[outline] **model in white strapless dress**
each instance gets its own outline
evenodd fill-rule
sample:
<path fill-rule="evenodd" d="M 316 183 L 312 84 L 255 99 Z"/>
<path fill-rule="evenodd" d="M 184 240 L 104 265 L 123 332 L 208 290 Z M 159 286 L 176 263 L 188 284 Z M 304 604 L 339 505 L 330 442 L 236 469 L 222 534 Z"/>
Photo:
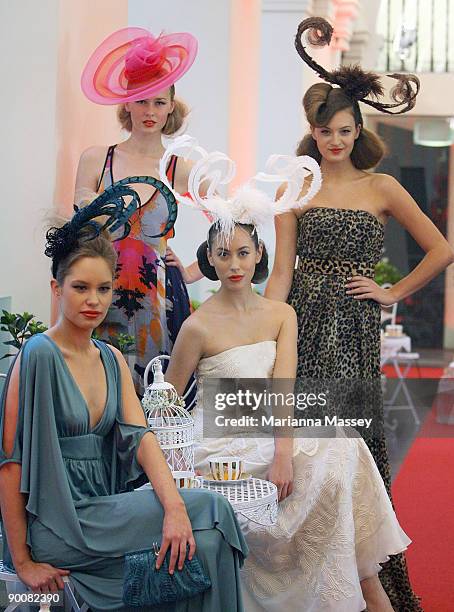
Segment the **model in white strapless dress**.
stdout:
<path fill-rule="evenodd" d="M 294 492 L 279 505 L 277 524 L 271 527 L 262 527 L 250 522 L 246 534 L 250 552 L 243 569 L 243 596 L 246 612 L 266 611 L 287 612 L 360 612 L 366 607 L 359 581 L 377 573 L 379 564 L 387 560 L 388 556 L 405 550 L 410 541 L 399 525 L 378 470 L 366 445 L 361 438 L 296 438 L 294 442 Z M 194 412 L 196 436 L 196 468 L 206 473 L 208 465 L 207 458 L 213 455 L 240 455 L 245 460 L 245 469 L 257 477 L 264 478 L 274 457 L 274 440 L 241 438 L 203 439 L 202 395 L 204 378 L 263 378 L 272 376 L 276 353 L 276 343 L 272 340 L 232 348 L 216 355 L 200 360 L 197 371 L 198 383 L 198 402 Z"/>

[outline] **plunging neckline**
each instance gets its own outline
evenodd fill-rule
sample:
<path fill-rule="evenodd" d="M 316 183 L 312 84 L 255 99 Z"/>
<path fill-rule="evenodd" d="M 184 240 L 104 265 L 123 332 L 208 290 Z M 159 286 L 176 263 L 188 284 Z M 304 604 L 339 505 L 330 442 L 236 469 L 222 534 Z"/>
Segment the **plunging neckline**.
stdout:
<path fill-rule="evenodd" d="M 49 340 L 54 347 L 58 356 L 59 357 L 71 383 L 76 390 L 80 397 L 83 405 L 86 411 L 88 422 L 88 429 L 89 433 L 95 433 L 95 432 L 104 420 L 107 410 L 110 394 L 110 389 L 109 382 L 105 360 L 102 350 L 97 344 L 95 340 L 91 340 L 95 346 L 99 350 L 101 361 L 103 366 L 106 384 L 106 397 L 103 409 L 100 417 L 96 424 L 92 426 L 91 423 L 91 412 L 88 403 L 70 369 L 59 346 L 51 337 L 43 333 L 42 335 Z"/>

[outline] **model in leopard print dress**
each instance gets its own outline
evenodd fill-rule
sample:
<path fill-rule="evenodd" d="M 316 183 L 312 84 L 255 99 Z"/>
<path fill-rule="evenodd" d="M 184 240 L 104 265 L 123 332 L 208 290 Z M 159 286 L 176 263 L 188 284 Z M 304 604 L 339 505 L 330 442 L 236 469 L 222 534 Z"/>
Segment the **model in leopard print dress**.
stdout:
<path fill-rule="evenodd" d="M 338 404 L 337 416 L 351 416 L 356 402 L 358 411 L 374 419 L 375 426 L 372 437 L 365 438 L 389 492 L 391 483 L 389 463 L 383 428 L 383 412 L 380 392 L 374 393 L 380 382 L 380 305 L 374 300 L 356 301 L 344 291 L 347 278 L 356 274 L 373 277 L 374 266 L 380 259 L 383 251 L 384 227 L 377 217 L 365 210 L 312 207 L 298 221 L 297 253 L 298 263 L 288 301 L 295 309 L 298 319 L 298 377 L 320 381 L 345 380 L 350 391 Z M 409 583 L 405 559 L 402 554 L 392 557 L 383 567 L 380 578 L 395 610 L 399 612 L 413 612 L 421 609 Z M 361 398 L 367 397 L 369 401 L 361 404 Z M 364 394 L 364 384 L 369 387 Z M 369 385 L 376 380 L 377 386 Z"/>
<path fill-rule="evenodd" d="M 389 492 L 390 488 L 390 473 L 383 427 L 383 415 L 380 385 L 380 348 L 379 337 L 380 305 L 389 306 L 413 294 L 454 261 L 454 251 L 429 218 L 425 216 L 409 193 L 393 177 L 369 171 L 377 166 L 385 153 L 385 146 L 378 136 L 365 127 L 359 101 L 386 113 L 400 114 L 414 107 L 420 84 L 416 75 L 398 74 L 399 83 L 390 93 L 391 103 L 385 100 L 385 87 L 377 74 L 362 71 L 360 66 L 344 66 L 330 72 L 313 59 L 308 52 L 310 44 L 321 47 L 330 43 L 334 28 L 323 18 L 311 17 L 300 23 L 294 42 L 298 54 L 309 67 L 324 80 L 309 87 L 303 98 L 303 106 L 310 129 L 297 146 L 297 155 L 310 155 L 320 163 L 323 180 L 320 191 L 312 198 L 306 210 L 297 210 L 276 219 L 276 247 L 274 265 L 266 290 L 266 297 L 289 302 L 297 312 L 299 324 L 299 377 L 335 382 L 335 397 L 330 396 L 326 411 L 373 417 L 373 435 L 364 435 Z M 383 224 L 392 216 L 427 253 L 419 265 L 391 288 L 385 289 L 374 282 L 374 266 L 380 258 L 383 245 Z M 419 612 L 421 607 L 411 588 L 403 555 L 395 555 L 385 564 L 380 576 L 392 606 L 398 612 Z M 389 609 L 390 605 L 383 601 L 375 610 Z M 296 253 L 299 257 L 298 270 L 294 271 Z M 279 194 L 287 187 L 281 184 Z"/>

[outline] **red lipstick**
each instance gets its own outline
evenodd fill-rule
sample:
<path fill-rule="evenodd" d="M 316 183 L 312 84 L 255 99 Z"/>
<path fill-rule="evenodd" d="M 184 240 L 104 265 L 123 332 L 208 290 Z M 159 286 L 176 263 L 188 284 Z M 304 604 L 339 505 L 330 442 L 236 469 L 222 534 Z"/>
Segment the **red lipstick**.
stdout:
<path fill-rule="evenodd" d="M 229 276 L 229 280 L 233 281 L 234 282 L 238 282 L 242 280 L 243 276 L 241 275 L 231 275 L 233 276 Z"/>
<path fill-rule="evenodd" d="M 81 311 L 81 314 L 88 318 L 95 318 L 99 317 L 102 313 L 98 311 Z"/>

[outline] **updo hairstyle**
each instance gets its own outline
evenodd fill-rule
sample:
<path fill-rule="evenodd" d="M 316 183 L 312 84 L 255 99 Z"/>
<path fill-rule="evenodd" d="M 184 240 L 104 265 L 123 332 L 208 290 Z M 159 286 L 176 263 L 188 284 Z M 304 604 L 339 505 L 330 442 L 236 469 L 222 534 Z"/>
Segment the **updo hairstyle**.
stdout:
<path fill-rule="evenodd" d="M 356 126 L 360 126 L 360 133 L 355 142 L 351 155 L 351 160 L 356 169 L 365 170 L 375 167 L 382 159 L 386 150 L 383 141 L 373 132 L 363 127 L 363 119 L 358 102 L 346 94 L 342 88 L 333 86 L 327 83 L 316 83 L 309 88 L 303 98 L 303 105 L 308 123 L 313 127 L 326 127 L 337 112 L 343 110 L 351 110 Z M 305 135 L 298 145 L 296 152 L 298 156 L 307 155 L 312 156 L 319 164 L 321 160 L 321 155 L 311 133 Z"/>
<path fill-rule="evenodd" d="M 115 275 L 117 263 L 117 253 L 111 241 L 109 232 L 105 231 L 93 238 L 93 228 L 85 226 L 79 229 L 76 236 L 69 236 L 64 233 L 64 228 L 60 227 L 51 227 L 46 234 L 47 240 L 46 254 L 52 257 L 52 265 L 51 269 L 53 278 L 55 278 L 61 287 L 72 266 L 79 260 L 86 257 L 91 258 L 102 258 L 107 264 L 112 274 L 113 279 Z"/>
<path fill-rule="evenodd" d="M 199 267 L 204 276 L 213 281 L 219 280 L 214 266 L 211 265 L 208 259 L 208 250 L 211 250 L 215 237 L 220 233 L 221 229 L 219 223 L 214 223 L 210 228 L 208 234 L 208 240 L 203 242 L 198 248 L 197 253 L 197 258 Z M 253 284 L 260 284 L 268 277 L 268 254 L 263 241 L 259 240 L 255 226 L 251 224 L 236 223 L 235 226 L 240 228 L 247 232 L 253 241 L 255 249 L 258 250 L 261 243 L 262 245 L 262 255 L 261 259 L 256 265 L 254 274 L 251 280 Z"/>

